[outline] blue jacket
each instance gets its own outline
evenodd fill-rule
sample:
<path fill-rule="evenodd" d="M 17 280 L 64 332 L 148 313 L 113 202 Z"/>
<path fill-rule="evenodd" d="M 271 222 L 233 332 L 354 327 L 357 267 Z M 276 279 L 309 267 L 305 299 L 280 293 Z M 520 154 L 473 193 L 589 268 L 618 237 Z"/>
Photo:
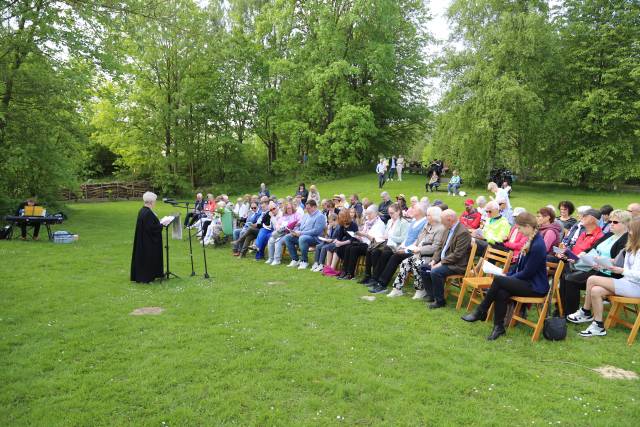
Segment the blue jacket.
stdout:
<path fill-rule="evenodd" d="M 408 229 L 406 237 L 404 243 L 403 241 L 403 246 L 406 247 L 411 245 L 415 243 L 420 233 L 425 226 L 426 222 L 426 217 L 418 221 L 414 221 L 410 223 Z"/>
<path fill-rule="evenodd" d="M 296 226 L 295 229 L 300 232 L 301 236 L 304 235 L 315 237 L 321 236 L 323 232 L 326 225 L 326 216 L 322 214 L 319 210 L 317 210 L 313 215 L 305 214 L 301 220 Z"/>
<path fill-rule="evenodd" d="M 545 243 L 541 235 L 537 232 L 531 243 L 529 250 L 524 256 L 520 255 L 516 270 L 513 274 L 508 274 L 512 277 L 528 282 L 534 292 L 541 294 L 546 294 L 549 290 L 549 285 L 547 275 L 546 259 L 547 255 Z"/>
<path fill-rule="evenodd" d="M 256 210 L 256 212 L 250 215 L 249 216 L 244 226 L 243 225 L 243 230 L 247 230 L 250 226 L 252 224 L 258 223 L 261 220 L 263 213 L 260 207 Z"/>

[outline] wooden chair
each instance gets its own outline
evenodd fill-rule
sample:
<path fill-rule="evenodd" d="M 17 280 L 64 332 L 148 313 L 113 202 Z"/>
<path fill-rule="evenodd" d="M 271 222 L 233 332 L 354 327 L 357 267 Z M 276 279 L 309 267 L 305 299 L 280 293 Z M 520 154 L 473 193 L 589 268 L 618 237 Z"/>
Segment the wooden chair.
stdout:
<path fill-rule="evenodd" d="M 450 292 L 452 296 L 458 297 L 458 301 L 460 300 L 462 281 L 465 277 L 471 277 L 473 274 L 473 269 L 475 257 L 477 251 L 477 247 L 476 243 L 472 240 L 471 248 L 467 265 L 464 274 L 452 275 L 447 277 L 445 283 L 444 292 L 445 300 Z M 456 309 L 460 308 L 457 304 Z"/>
<path fill-rule="evenodd" d="M 612 305 L 605 323 L 605 329 L 608 329 L 617 325 L 617 324 L 621 324 L 632 330 L 627 340 L 628 346 L 632 345 L 637 335 L 640 328 L 640 313 L 639 315 L 640 298 L 631 298 L 612 295 L 608 297 L 608 298 Z M 636 314 L 634 323 L 631 323 L 625 319 L 619 318 L 619 312 L 622 307 L 625 313 L 628 311 Z"/>
<path fill-rule="evenodd" d="M 564 262 L 556 263 L 547 263 L 547 272 L 553 272 L 552 289 L 543 297 L 523 297 L 517 296 L 511 297 L 511 300 L 516 302 L 513 314 L 509 326 L 511 328 L 515 327 L 516 323 L 522 323 L 534 329 L 534 332 L 531 341 L 536 342 L 539 338 L 544 326 L 544 321 L 551 306 L 553 301 L 553 296 L 559 285 L 560 280 L 564 267 Z M 536 322 L 524 318 L 520 316 L 521 309 L 523 304 L 534 304 L 538 312 L 538 318 Z"/>
<path fill-rule="evenodd" d="M 457 305 L 457 309 L 462 305 L 467 289 L 471 288 L 472 290 L 467 307 L 467 311 L 471 311 L 473 304 L 480 304 L 481 301 L 482 291 L 489 288 L 493 281 L 493 275 L 484 275 L 481 268 L 475 277 L 467 277 L 463 279 Z M 511 265 L 511 261 L 513 253 L 493 248 L 489 246 L 486 250 L 482 262 L 495 261 L 491 264 L 499 265 L 502 264 L 502 270 L 503 274 L 507 273 Z"/>

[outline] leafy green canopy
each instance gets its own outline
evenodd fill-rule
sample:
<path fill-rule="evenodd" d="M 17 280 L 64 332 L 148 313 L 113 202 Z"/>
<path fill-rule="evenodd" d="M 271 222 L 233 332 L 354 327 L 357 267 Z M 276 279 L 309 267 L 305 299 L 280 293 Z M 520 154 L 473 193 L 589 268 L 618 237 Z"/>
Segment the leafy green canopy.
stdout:
<path fill-rule="evenodd" d="M 473 180 L 483 181 L 492 167 L 509 167 L 525 178 L 557 179 L 592 185 L 609 185 L 640 176 L 637 163 L 632 160 L 638 156 L 638 133 L 640 129 L 640 83 L 638 79 L 640 67 L 640 3 L 625 1 L 566 1 L 553 15 L 544 1 L 523 1 L 515 2 L 482 0 L 477 2 L 454 1 L 449 12 L 463 49 L 449 52 L 443 57 L 443 74 L 451 86 L 441 102 L 434 140 L 436 155 L 445 157 Z"/>

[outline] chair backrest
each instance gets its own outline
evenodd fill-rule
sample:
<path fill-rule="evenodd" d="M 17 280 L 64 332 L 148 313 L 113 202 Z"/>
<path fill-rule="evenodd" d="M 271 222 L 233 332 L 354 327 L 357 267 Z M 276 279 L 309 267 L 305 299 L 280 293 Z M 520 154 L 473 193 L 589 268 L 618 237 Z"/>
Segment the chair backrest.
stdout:
<path fill-rule="evenodd" d="M 552 297 L 555 293 L 555 291 L 558 287 L 563 271 L 565 265 L 563 261 L 558 262 L 560 263 L 555 263 L 547 262 L 547 270 L 549 276 L 553 271 L 553 280 L 551 285 L 550 294 Z"/>
<path fill-rule="evenodd" d="M 502 269 L 503 275 L 507 273 L 511 265 L 511 260 L 513 255 L 513 251 L 505 251 L 493 248 L 494 247 L 488 246 L 486 250 L 483 258 L 484 262 L 493 261 L 491 263 L 497 266 L 502 265 Z M 483 276 L 483 271 L 480 269 L 479 276 Z"/>
<path fill-rule="evenodd" d="M 474 260 L 477 250 L 477 245 L 474 240 L 473 242 L 472 240 L 470 253 L 464 276 L 467 277 L 471 277 L 474 265 Z"/>

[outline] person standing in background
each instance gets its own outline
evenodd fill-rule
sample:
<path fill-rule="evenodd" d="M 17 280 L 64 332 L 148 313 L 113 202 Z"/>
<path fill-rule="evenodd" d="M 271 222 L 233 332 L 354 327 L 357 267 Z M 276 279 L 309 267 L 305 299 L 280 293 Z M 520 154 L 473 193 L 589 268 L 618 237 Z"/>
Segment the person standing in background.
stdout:
<path fill-rule="evenodd" d="M 402 181 L 402 172 L 404 165 L 404 159 L 402 155 L 400 155 L 397 160 L 396 166 L 398 177 L 398 181 Z"/>
<path fill-rule="evenodd" d="M 130 275 L 130 280 L 140 283 L 149 283 L 156 279 L 164 277 L 163 264 L 162 241 L 162 232 L 163 226 L 158 218 L 152 210 L 155 206 L 157 195 L 151 192 L 144 192 L 143 197 L 144 205 L 139 211 L 135 230 Z"/>
<path fill-rule="evenodd" d="M 378 180 L 379 188 L 383 188 L 385 181 L 385 172 L 384 159 L 381 158 L 379 162 L 376 167 L 376 172 L 378 176 Z"/>
<path fill-rule="evenodd" d="M 393 156 L 392 156 L 390 165 L 389 174 L 389 180 L 393 181 L 395 175 L 397 164 L 397 160 L 395 155 Z"/>

